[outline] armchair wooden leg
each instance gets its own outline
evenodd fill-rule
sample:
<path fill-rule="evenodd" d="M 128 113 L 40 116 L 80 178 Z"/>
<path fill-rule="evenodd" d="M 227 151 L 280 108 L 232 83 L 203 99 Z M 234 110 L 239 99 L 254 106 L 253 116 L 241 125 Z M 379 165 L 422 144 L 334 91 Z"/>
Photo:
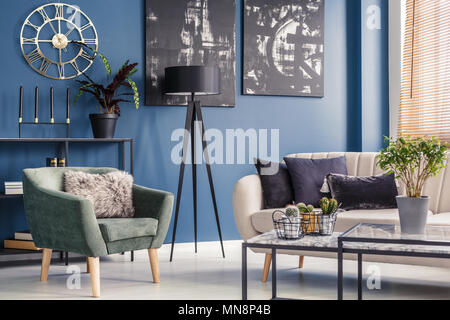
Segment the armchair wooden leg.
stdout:
<path fill-rule="evenodd" d="M 100 272 L 99 257 L 88 257 L 87 259 L 88 261 L 89 269 L 91 277 L 91 283 L 93 295 L 93 297 L 97 298 L 100 297 Z"/>
<path fill-rule="evenodd" d="M 148 249 L 148 252 L 153 278 L 154 283 L 159 283 L 160 281 L 159 265 L 158 260 L 158 254 L 157 249 L 151 248 L 152 249 Z"/>
<path fill-rule="evenodd" d="M 304 256 L 299 256 L 299 268 L 303 268 L 304 258 Z"/>
<path fill-rule="evenodd" d="M 265 283 L 267 282 L 268 277 L 271 264 L 272 258 L 272 254 L 268 254 L 268 252 L 265 256 L 264 269 L 263 268 L 262 282 Z"/>
<path fill-rule="evenodd" d="M 86 272 L 89 273 L 90 273 L 89 261 L 89 257 L 87 257 L 86 260 Z"/>
<path fill-rule="evenodd" d="M 51 259 L 52 255 L 52 249 L 43 249 L 42 256 L 41 272 L 41 276 L 40 280 L 43 282 L 47 281 L 48 273 Z"/>

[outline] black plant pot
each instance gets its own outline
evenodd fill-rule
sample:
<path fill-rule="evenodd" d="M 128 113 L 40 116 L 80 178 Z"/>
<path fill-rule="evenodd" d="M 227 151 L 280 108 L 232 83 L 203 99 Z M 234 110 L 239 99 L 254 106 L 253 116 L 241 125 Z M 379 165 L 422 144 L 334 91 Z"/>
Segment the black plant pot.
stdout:
<path fill-rule="evenodd" d="M 89 116 L 90 120 L 94 138 L 114 138 L 114 136 L 118 115 L 114 114 L 90 114 Z"/>

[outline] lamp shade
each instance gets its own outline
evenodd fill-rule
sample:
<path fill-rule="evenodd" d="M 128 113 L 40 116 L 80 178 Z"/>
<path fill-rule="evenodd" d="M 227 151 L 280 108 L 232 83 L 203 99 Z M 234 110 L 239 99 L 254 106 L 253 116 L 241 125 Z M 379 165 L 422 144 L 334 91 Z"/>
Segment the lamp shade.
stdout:
<path fill-rule="evenodd" d="M 176 66 L 174 67 L 169 67 L 165 69 L 165 95 L 171 95 L 186 96 L 194 94 L 197 95 L 215 95 L 220 94 L 220 71 L 218 67 L 196 66 Z"/>

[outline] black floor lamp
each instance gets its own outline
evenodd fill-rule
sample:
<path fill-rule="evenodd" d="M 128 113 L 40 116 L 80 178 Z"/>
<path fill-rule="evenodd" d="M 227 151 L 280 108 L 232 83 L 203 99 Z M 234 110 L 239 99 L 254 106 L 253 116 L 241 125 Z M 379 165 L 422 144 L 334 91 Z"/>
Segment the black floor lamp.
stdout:
<path fill-rule="evenodd" d="M 195 100 L 196 96 L 216 95 L 220 93 L 220 70 L 216 67 L 194 66 L 179 66 L 175 67 L 170 67 L 165 69 L 165 94 L 177 96 L 190 96 L 191 98 L 188 105 L 185 126 L 185 131 L 183 143 L 182 162 L 180 168 L 173 233 L 170 260 L 172 261 L 177 226 L 186 160 L 188 152 L 188 148 L 189 134 L 191 139 L 191 150 L 193 185 L 194 232 L 195 234 L 195 252 L 197 252 L 197 190 L 195 154 L 195 121 L 198 120 L 202 137 L 202 147 L 204 155 L 217 226 L 220 240 L 223 258 L 225 258 L 223 243 L 215 193 L 205 137 L 205 128 L 202 114 L 200 101 Z"/>

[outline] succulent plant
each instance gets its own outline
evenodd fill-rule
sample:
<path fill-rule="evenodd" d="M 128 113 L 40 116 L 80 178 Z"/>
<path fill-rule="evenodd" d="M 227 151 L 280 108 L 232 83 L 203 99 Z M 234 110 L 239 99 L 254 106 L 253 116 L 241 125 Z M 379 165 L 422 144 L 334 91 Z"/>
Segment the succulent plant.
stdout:
<path fill-rule="evenodd" d="M 329 199 L 325 197 L 319 201 L 319 204 L 323 214 L 328 214 L 326 215 L 333 214 L 338 208 L 338 202 L 334 199 Z"/>
<path fill-rule="evenodd" d="M 294 218 L 299 216 L 299 209 L 293 206 L 288 206 L 290 207 L 287 207 L 285 212 L 286 216 L 291 217 L 289 218 L 294 217 Z"/>
<path fill-rule="evenodd" d="M 303 203 L 299 203 L 298 202 L 297 207 L 301 214 L 302 213 L 309 213 L 313 212 L 314 208 L 312 205 L 307 205 Z"/>

